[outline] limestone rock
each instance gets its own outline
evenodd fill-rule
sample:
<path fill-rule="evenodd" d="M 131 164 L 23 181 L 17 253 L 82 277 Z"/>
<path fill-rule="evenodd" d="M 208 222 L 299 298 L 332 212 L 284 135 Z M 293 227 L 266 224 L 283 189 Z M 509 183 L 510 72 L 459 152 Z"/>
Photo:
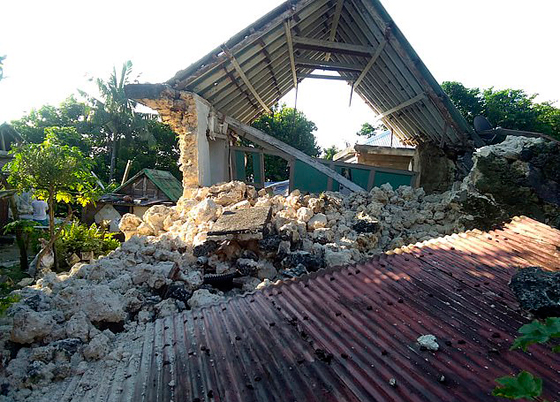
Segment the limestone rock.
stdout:
<path fill-rule="evenodd" d="M 210 293 L 207 289 L 199 289 L 193 293 L 193 295 L 188 301 L 188 305 L 192 308 L 198 308 L 209 305 L 217 303 L 223 299 L 223 298 L 215 294 Z"/>
<path fill-rule="evenodd" d="M 522 308 L 530 311 L 541 317 L 554 316 L 560 316 L 560 272 L 549 272 L 537 267 L 529 267 L 527 268 L 520 268 L 513 277 L 509 285 L 520 304 Z"/>
<path fill-rule="evenodd" d="M 328 248 L 325 252 L 325 264 L 327 267 L 340 266 L 349 265 L 352 261 L 352 252 L 348 250 L 333 251 Z"/>
<path fill-rule="evenodd" d="M 124 307 L 120 296 L 114 292 L 106 285 L 94 285 L 90 286 L 78 287 L 74 286 L 68 287 L 60 291 L 54 300 L 56 304 L 67 316 L 71 316 L 80 311 L 84 312 L 89 320 L 93 323 L 106 322 L 118 323 L 123 321 L 125 317 Z"/>
<path fill-rule="evenodd" d="M 68 338 L 77 338 L 85 342 L 89 341 L 89 336 L 91 324 L 84 312 L 80 311 L 75 314 L 67 321 L 65 329 Z"/>
<path fill-rule="evenodd" d="M 84 348 L 83 353 L 84 357 L 88 360 L 98 360 L 102 358 L 108 354 L 110 350 L 110 341 L 106 334 L 100 333 L 92 339 L 90 343 Z"/>
<path fill-rule="evenodd" d="M 211 199 L 205 199 L 193 207 L 189 213 L 189 215 L 193 221 L 197 224 L 199 224 L 214 220 L 217 218 L 220 211 L 220 207 Z"/>
<path fill-rule="evenodd" d="M 127 213 L 121 219 L 119 223 L 119 228 L 125 235 L 126 240 L 136 232 L 139 226 L 143 223 L 142 219 L 137 216 L 133 214 Z"/>
<path fill-rule="evenodd" d="M 315 215 L 307 222 L 308 229 L 310 230 L 314 230 L 319 228 L 323 228 L 327 226 L 327 219 L 326 215 L 322 213 L 319 213 Z"/>
<path fill-rule="evenodd" d="M 13 320 L 13 326 L 11 334 L 11 340 L 16 343 L 23 344 L 27 344 L 42 340 L 50 334 L 56 324 L 51 313 L 37 312 L 29 310 L 20 310 L 15 313 Z"/>

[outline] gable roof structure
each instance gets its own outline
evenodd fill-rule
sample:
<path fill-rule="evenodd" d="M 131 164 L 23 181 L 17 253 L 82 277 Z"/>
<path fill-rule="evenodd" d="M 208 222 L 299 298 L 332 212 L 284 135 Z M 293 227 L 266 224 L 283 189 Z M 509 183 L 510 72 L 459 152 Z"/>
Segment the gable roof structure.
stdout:
<path fill-rule="evenodd" d="M 113 193 L 117 193 L 143 175 L 153 182 L 155 186 L 159 188 L 171 201 L 176 202 L 182 196 L 183 190 L 181 182 L 168 171 L 144 168 L 123 184 L 113 191 Z"/>
<path fill-rule="evenodd" d="M 454 146 L 482 145 L 481 140 L 456 109 L 378 0 L 292 0 L 282 4 L 184 70 L 180 71 L 165 83 L 174 89 L 194 92 L 209 101 L 217 110 L 246 124 L 266 112 L 301 81 L 308 78 L 328 78 L 312 73 L 316 70 L 335 70 L 340 74 L 329 79 L 346 80 L 389 128 L 406 144 L 415 145 L 425 142 Z"/>

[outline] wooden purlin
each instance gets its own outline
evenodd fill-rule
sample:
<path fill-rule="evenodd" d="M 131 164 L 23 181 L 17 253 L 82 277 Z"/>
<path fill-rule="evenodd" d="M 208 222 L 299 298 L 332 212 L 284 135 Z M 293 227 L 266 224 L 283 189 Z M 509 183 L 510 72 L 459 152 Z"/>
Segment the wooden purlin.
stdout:
<path fill-rule="evenodd" d="M 290 65 L 293 79 L 294 88 L 297 88 L 298 84 L 295 62 L 293 44 L 292 40 L 291 27 L 291 22 L 292 21 L 288 20 L 284 22 L 284 26 L 290 61 Z"/>
<path fill-rule="evenodd" d="M 331 25 L 331 29 L 329 37 L 329 41 L 332 42 L 335 40 L 337 30 L 344 3 L 344 0 L 337 0 L 337 2 L 333 16 Z M 331 54 L 329 51 L 325 56 L 324 60 L 328 62 L 330 60 Z"/>
<path fill-rule="evenodd" d="M 311 166 L 322 173 L 330 177 L 349 189 L 356 192 L 365 191 L 364 189 L 333 170 L 316 161 L 310 156 L 297 149 L 292 147 L 273 137 L 253 127 L 244 124 L 229 116 L 225 116 L 225 121 L 233 128 L 245 132 L 251 140 L 256 139 L 292 156 L 297 159 Z"/>
<path fill-rule="evenodd" d="M 376 81 L 386 82 L 390 81 L 401 86 L 401 90 L 406 90 L 405 99 L 400 93 L 396 92 L 395 86 L 389 86 L 378 83 L 375 84 L 365 92 L 369 98 L 375 94 L 382 94 L 385 87 L 390 93 L 386 94 L 387 101 L 394 104 L 394 99 L 401 99 L 401 101 L 411 97 L 415 94 L 423 91 L 422 87 L 404 65 L 400 58 L 390 46 L 386 46 L 384 51 L 379 58 L 379 62 L 384 64 L 388 67 L 376 69 L 368 76 L 372 83 Z M 426 135 L 428 135 L 432 141 L 440 142 L 441 130 L 444 121 L 440 112 L 434 109 L 430 101 L 422 113 L 418 113 L 416 118 L 412 116 L 417 113 L 410 109 L 404 118 L 399 119 L 399 125 L 408 125 L 405 119 L 413 119 L 416 126 L 429 128 L 429 130 L 424 129 Z M 354 2 L 349 5 L 350 11 L 355 11 L 356 15 L 352 20 L 352 24 L 347 22 L 340 28 L 347 27 L 348 32 L 345 34 L 339 30 L 341 35 L 353 34 L 356 38 L 365 36 L 369 42 L 384 41 L 388 33 L 372 23 L 366 24 L 362 21 L 361 14 L 354 10 Z M 407 130 L 411 136 L 416 134 L 416 129 L 410 126 Z M 451 143 L 460 140 L 457 136 L 456 139 L 450 139 Z M 354 32 L 357 28 L 360 32 Z M 434 121 L 439 123 L 434 125 Z M 385 108 L 390 107 L 386 104 Z M 383 75 L 388 77 L 382 78 Z"/>
<path fill-rule="evenodd" d="M 245 84 L 249 89 L 253 95 L 267 113 L 271 113 L 271 111 L 267 105 L 262 99 L 249 80 L 241 67 L 232 53 L 224 45 L 224 51 L 230 60 L 235 69 Z"/>
<path fill-rule="evenodd" d="M 390 38 L 390 42 L 410 71 L 425 88 L 426 94 L 432 101 L 448 124 L 455 129 L 458 134 L 464 133 L 472 138 L 476 146 L 480 146 L 484 144 L 483 142 L 473 130 L 469 128 L 463 118 L 465 127 L 461 127 L 451 114 L 449 108 L 435 92 L 432 85 L 429 81 L 435 81 L 418 57 L 417 62 L 412 61 L 410 54 L 417 56 L 413 49 L 389 16 L 385 19 L 381 14 L 380 8 L 383 8 L 377 0 L 357 0 L 363 5 L 371 17 L 375 20 L 379 27 L 385 29 L 390 28 L 393 32 Z M 422 66 L 429 76 L 426 78 L 418 66 Z M 384 8 L 382 12 L 386 13 Z M 454 106 L 450 105 L 451 109 Z M 402 41 L 407 43 L 400 43 Z"/>

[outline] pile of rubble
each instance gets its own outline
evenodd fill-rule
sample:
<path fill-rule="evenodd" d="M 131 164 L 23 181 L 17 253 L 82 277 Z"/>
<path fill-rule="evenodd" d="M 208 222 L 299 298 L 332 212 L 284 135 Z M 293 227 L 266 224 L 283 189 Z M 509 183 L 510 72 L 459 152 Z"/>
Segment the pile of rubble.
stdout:
<path fill-rule="evenodd" d="M 315 196 L 295 191 L 287 197 L 269 195 L 241 182 L 232 182 L 196 190 L 182 198 L 176 207 L 154 206 L 145 213 L 143 220 L 133 215 L 124 216 L 120 225 L 128 240 L 117 250 L 89 264 L 76 264 L 69 273 L 45 273 L 35 284 L 18 291 L 21 301 L 11 307 L 4 327 L 0 346 L 5 373 L 4 389 L 32 389 L 84 370 L 88 361 L 114 359 L 113 340 L 148 322 L 184 310 L 216 302 L 223 298 L 272 284 L 276 280 L 295 277 L 324 267 L 354 263 L 389 249 L 462 230 L 465 217 L 450 193 L 426 196 L 422 189 L 403 187 L 394 190 L 388 185 L 373 189 L 370 193 L 357 193 L 347 196 L 330 192 Z M 234 227 L 236 215 L 240 217 L 236 223 L 254 230 L 220 232 L 221 220 Z M 27 392 L 17 393 L 23 398 Z"/>
<path fill-rule="evenodd" d="M 34 284 L 18 291 L 21 300 L 11 307 L 0 328 L 0 348 L 3 372 L 0 381 L 0 400 L 33 400 L 32 391 L 85 370 L 95 361 L 104 364 L 127 358 L 133 353 L 134 337 L 146 323 L 181 311 L 210 304 L 234 295 L 271 285 L 276 281 L 292 278 L 326 267 L 358 263 L 374 255 L 405 245 L 465 230 L 496 218 L 503 219 L 509 197 L 507 191 L 523 191 L 529 195 L 522 200 L 545 211 L 557 211 L 558 171 L 549 169 L 550 161 L 558 163 L 558 144 L 547 144 L 540 140 L 508 138 L 503 144 L 480 149 L 474 156 L 475 166 L 462 183 L 456 183 L 451 191 L 427 196 L 423 190 L 404 186 L 394 190 L 390 185 L 346 196 L 331 191 L 318 195 L 302 194 L 296 190 L 288 196 L 273 196 L 240 182 L 230 182 L 206 188 L 187 190 L 175 207 L 153 206 L 141 218 L 126 214 L 119 225 L 127 240 L 117 250 L 89 264 L 76 264 L 69 272 L 58 274 L 47 272 Z M 519 185 L 501 186 L 494 173 Z"/>

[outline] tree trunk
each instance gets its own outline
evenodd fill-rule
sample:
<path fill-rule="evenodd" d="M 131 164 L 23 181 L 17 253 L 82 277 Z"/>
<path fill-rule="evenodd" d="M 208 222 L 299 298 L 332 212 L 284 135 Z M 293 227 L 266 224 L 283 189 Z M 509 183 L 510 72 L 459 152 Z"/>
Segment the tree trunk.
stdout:
<path fill-rule="evenodd" d="M 115 168 L 116 163 L 117 143 L 117 137 L 116 133 L 112 134 L 111 155 L 110 167 L 109 178 L 109 183 L 113 182 L 114 178 Z"/>
<path fill-rule="evenodd" d="M 50 238 L 49 244 L 51 245 L 54 259 L 54 264 L 53 266 L 55 270 L 58 268 L 57 257 L 55 250 L 54 244 L 55 236 L 55 221 L 54 200 L 55 198 L 54 189 L 50 189 L 49 192 L 48 202 L 49 212 L 49 240 Z M 40 259 L 37 263 L 40 264 Z M 48 252 L 48 246 L 46 250 Z"/>

